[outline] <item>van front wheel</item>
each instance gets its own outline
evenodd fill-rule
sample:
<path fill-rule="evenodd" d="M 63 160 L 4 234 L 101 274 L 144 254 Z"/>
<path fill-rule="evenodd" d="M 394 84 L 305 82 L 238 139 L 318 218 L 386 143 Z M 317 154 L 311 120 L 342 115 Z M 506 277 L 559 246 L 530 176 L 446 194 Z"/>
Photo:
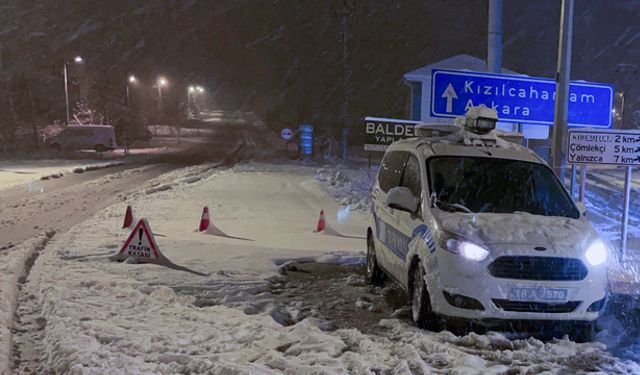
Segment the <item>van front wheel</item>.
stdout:
<path fill-rule="evenodd" d="M 435 331 L 439 331 L 439 323 L 437 315 L 432 312 L 430 299 L 425 280 L 425 273 L 423 264 L 421 260 L 418 260 L 413 267 L 410 289 L 410 293 L 412 313 L 412 318 L 417 327 Z"/>
<path fill-rule="evenodd" d="M 592 341 L 595 334 L 596 326 L 596 322 L 577 322 L 573 323 L 569 333 L 570 339 L 578 343 L 586 343 Z"/>
<path fill-rule="evenodd" d="M 97 152 L 102 152 L 106 151 L 106 147 L 103 145 L 99 144 L 94 146 L 94 150 Z"/>
<path fill-rule="evenodd" d="M 382 286 L 384 282 L 385 274 L 379 266 L 377 262 L 375 247 L 374 241 L 371 235 L 368 235 L 367 242 L 366 274 L 366 278 L 369 283 L 376 286 Z"/>

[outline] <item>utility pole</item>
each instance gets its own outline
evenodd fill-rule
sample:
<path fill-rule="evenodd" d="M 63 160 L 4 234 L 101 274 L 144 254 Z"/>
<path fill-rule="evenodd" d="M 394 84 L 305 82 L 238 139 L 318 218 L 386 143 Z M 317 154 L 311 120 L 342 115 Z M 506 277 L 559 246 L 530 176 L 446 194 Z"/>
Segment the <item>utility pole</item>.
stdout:
<path fill-rule="evenodd" d="M 352 73 L 350 68 L 349 51 L 350 27 L 352 19 L 355 14 L 355 0 L 343 0 L 342 9 L 338 11 L 338 16 L 340 17 L 341 27 L 343 82 L 343 98 L 341 115 L 341 119 L 343 124 L 342 133 L 342 159 L 346 160 L 348 156 L 348 141 L 352 123 L 348 123 L 349 103 L 351 92 L 351 83 Z"/>
<path fill-rule="evenodd" d="M 553 169 L 564 185 L 566 156 L 566 141 L 568 125 L 568 103 L 570 83 L 571 53 L 573 20 L 574 0 L 562 0 L 558 54 L 556 78 L 556 87 L 555 106 L 551 156 Z"/>
<path fill-rule="evenodd" d="M 503 5 L 503 0 L 489 0 L 488 34 L 487 53 L 487 67 L 489 72 L 494 73 L 501 73 L 502 59 L 502 27 Z"/>

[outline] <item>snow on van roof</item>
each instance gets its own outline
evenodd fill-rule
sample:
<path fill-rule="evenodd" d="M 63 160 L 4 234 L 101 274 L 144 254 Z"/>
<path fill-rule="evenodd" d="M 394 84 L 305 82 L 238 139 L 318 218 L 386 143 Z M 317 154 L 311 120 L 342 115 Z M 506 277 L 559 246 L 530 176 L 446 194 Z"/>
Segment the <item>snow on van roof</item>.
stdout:
<path fill-rule="evenodd" d="M 470 131 L 458 124 L 451 125 L 433 124 L 420 124 L 416 126 L 416 138 L 420 139 L 422 143 L 446 143 L 459 144 L 469 146 L 476 146 L 519 149 L 528 149 L 508 139 L 519 139 L 523 136 L 519 133 L 508 132 L 497 129 L 491 131 L 485 134 L 481 134 Z"/>
<path fill-rule="evenodd" d="M 541 163 L 545 162 L 530 149 L 521 145 L 507 140 L 508 139 L 517 139 L 520 134 L 506 132 L 499 130 L 494 130 L 486 134 L 476 134 L 456 125 L 426 124 L 419 124 L 416 129 L 416 137 L 396 142 L 398 146 L 402 146 L 419 149 L 425 156 L 438 155 L 451 155 L 486 156 L 500 158 L 514 159 Z"/>

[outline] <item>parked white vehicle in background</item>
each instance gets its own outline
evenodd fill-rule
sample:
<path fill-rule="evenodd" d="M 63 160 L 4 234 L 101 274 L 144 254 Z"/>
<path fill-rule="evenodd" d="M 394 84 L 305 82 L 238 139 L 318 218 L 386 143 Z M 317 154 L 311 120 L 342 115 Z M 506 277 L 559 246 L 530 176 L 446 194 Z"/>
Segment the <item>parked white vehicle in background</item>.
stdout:
<path fill-rule="evenodd" d="M 432 329 L 476 326 L 547 332 L 555 331 L 554 335 L 568 334 L 577 341 L 590 340 L 607 295 L 607 247 L 584 216 L 584 205 L 576 205 L 547 164 L 531 150 L 500 138 L 495 128 L 497 117 L 496 112 L 483 106 L 471 109 L 458 126 L 420 125 L 416 128 L 417 137 L 393 143 L 385 153 L 373 191 L 372 219 L 367 234 L 367 277 L 371 283 L 381 283 L 387 274 L 408 291 L 411 300 L 413 321 L 419 326 Z"/>
<path fill-rule="evenodd" d="M 45 139 L 45 146 L 58 150 L 69 150 L 90 149 L 101 152 L 117 148 L 118 147 L 113 126 L 107 125 L 69 125 L 59 133 L 49 138 Z"/>

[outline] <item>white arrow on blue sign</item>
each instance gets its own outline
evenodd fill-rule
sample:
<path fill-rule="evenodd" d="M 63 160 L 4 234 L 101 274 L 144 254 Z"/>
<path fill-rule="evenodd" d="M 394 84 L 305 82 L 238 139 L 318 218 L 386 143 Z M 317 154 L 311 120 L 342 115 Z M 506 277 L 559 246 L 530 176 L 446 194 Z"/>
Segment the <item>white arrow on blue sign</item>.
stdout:
<path fill-rule="evenodd" d="M 550 79 L 512 75 L 481 73 L 477 72 L 433 69 L 432 77 L 430 112 L 432 117 L 454 117 L 464 115 L 470 107 L 483 104 L 496 110 L 501 121 L 529 124 L 553 125 L 556 82 Z M 612 85 L 586 82 L 570 82 L 568 122 L 570 127 L 591 127 L 610 128 L 612 124 L 612 115 L 614 90 Z"/>

